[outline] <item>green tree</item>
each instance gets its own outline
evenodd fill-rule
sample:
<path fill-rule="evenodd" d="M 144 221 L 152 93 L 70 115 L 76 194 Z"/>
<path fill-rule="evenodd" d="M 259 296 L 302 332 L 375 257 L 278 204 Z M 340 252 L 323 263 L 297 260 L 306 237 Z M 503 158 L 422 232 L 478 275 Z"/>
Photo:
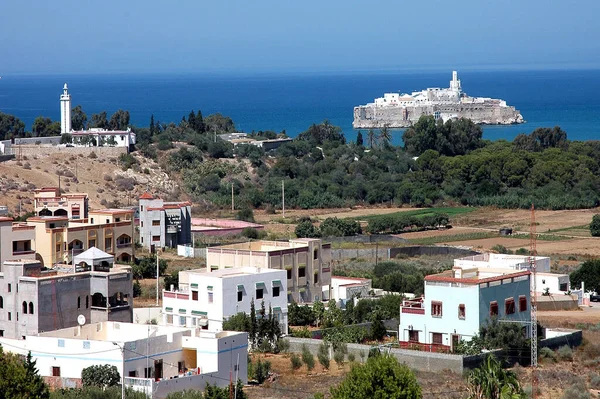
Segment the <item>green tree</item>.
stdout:
<path fill-rule="evenodd" d="M 585 286 L 586 290 L 592 290 L 596 292 L 600 292 L 600 259 L 593 259 L 584 262 L 581 266 L 570 274 L 570 282 L 572 287 L 580 288 L 582 282 L 585 282 Z"/>
<path fill-rule="evenodd" d="M 80 105 L 78 105 L 72 109 L 71 118 L 71 126 L 74 131 L 84 130 L 87 122 L 87 116 Z"/>
<path fill-rule="evenodd" d="M 471 371 L 468 378 L 469 399 L 516 399 L 527 398 L 520 385 L 515 373 L 503 369 L 500 362 L 492 355 L 488 355 L 482 365 L 478 368 Z"/>
<path fill-rule="evenodd" d="M 32 130 L 33 136 L 38 137 L 45 137 L 61 135 L 60 134 L 61 127 L 59 122 L 54 122 L 50 119 L 42 116 L 38 116 L 34 121 L 32 126 Z"/>
<path fill-rule="evenodd" d="M 310 142 L 313 145 L 322 145 L 327 142 L 330 143 L 345 144 L 345 138 L 340 127 L 332 125 L 328 120 L 325 120 L 318 125 L 314 124 L 306 131 L 299 134 L 297 140 Z"/>
<path fill-rule="evenodd" d="M 371 338 L 376 341 L 381 341 L 385 336 L 387 332 L 385 326 L 380 317 L 379 312 L 377 312 L 373 314 L 371 327 Z"/>
<path fill-rule="evenodd" d="M 37 374 L 36 363 L 32 359 L 30 352 L 24 362 L 19 355 L 4 352 L 0 346 L 0 398 L 29 398 L 44 399 L 49 398 L 49 390 L 42 377 Z"/>
<path fill-rule="evenodd" d="M 369 147 L 372 148 L 373 148 L 374 145 L 376 140 L 377 140 L 377 136 L 375 132 L 371 129 L 370 129 L 367 134 L 367 138 L 369 143 Z"/>
<path fill-rule="evenodd" d="M 130 115 L 129 111 L 119 109 L 112 115 L 108 124 L 109 129 L 114 130 L 126 130 L 129 124 L 130 120 Z"/>
<path fill-rule="evenodd" d="M 306 366 L 309 373 L 314 369 L 315 363 L 314 356 L 310 351 L 306 345 L 307 344 L 303 344 L 302 349 L 302 360 L 303 362 Z"/>
<path fill-rule="evenodd" d="M 90 125 L 91 128 L 98 128 L 107 129 L 109 125 L 108 124 L 107 115 L 106 111 L 102 111 L 101 113 L 96 114 L 92 114 Z"/>
<path fill-rule="evenodd" d="M 140 283 L 139 280 L 136 280 L 133 284 L 133 298 L 140 297 L 142 293 L 142 288 Z"/>
<path fill-rule="evenodd" d="M 357 146 L 363 146 L 363 136 L 361 131 L 359 130 L 357 134 L 356 143 Z"/>
<path fill-rule="evenodd" d="M 179 276 L 178 272 L 174 272 L 172 273 L 164 276 L 164 280 L 163 285 L 165 290 L 170 290 L 171 285 L 172 286 L 176 289 L 178 289 L 179 283 Z"/>
<path fill-rule="evenodd" d="M 342 382 L 336 387 L 330 389 L 333 399 L 391 398 L 416 399 L 422 398 L 422 392 L 414 374 L 406 365 L 402 365 L 393 357 L 389 355 L 382 355 L 375 357 L 370 357 L 365 364 L 355 364 Z"/>
<path fill-rule="evenodd" d="M 379 137 L 383 146 L 388 146 L 391 142 L 392 136 L 391 131 L 389 127 L 389 124 L 385 124 L 383 125 L 385 126 L 381 127 Z"/>
<path fill-rule="evenodd" d="M 599 237 L 600 235 L 600 214 L 595 214 L 597 215 L 594 215 L 591 222 L 589 226 L 590 232 L 593 237 Z"/>
<path fill-rule="evenodd" d="M 328 370 L 330 366 L 329 350 L 329 346 L 327 342 L 324 342 L 319 346 L 317 356 L 319 362 L 324 369 Z"/>
<path fill-rule="evenodd" d="M 0 112 L 0 140 L 5 140 L 25 136 L 25 124 L 20 120 L 14 116 Z"/>
<path fill-rule="evenodd" d="M 61 135 L 60 145 L 61 144 L 72 144 L 73 140 L 72 135 L 68 133 L 65 133 Z"/>
<path fill-rule="evenodd" d="M 411 154 L 419 156 L 428 150 L 433 150 L 443 155 L 451 156 L 462 155 L 481 147 L 483 144 L 481 140 L 482 135 L 482 131 L 481 127 L 475 124 L 469 119 L 461 118 L 457 120 L 448 120 L 445 124 L 441 119 L 436 122 L 432 115 L 422 115 L 415 124 L 407 129 L 403 135 L 403 141 L 405 145 L 405 149 Z"/>
<path fill-rule="evenodd" d="M 306 220 L 299 222 L 295 229 L 295 233 L 298 238 L 317 238 L 321 236 L 319 229 L 314 226 L 310 220 Z"/>
<path fill-rule="evenodd" d="M 257 342 L 258 330 L 258 323 L 256 315 L 256 311 L 255 306 L 254 299 L 253 297 L 251 301 L 250 318 L 250 324 L 248 334 L 249 332 L 249 340 L 252 347 L 255 347 Z"/>
<path fill-rule="evenodd" d="M 212 133 L 216 132 L 217 134 L 224 133 L 235 132 L 235 126 L 233 121 L 230 117 L 224 116 L 219 113 L 209 115 L 203 119 L 204 131 Z"/>
<path fill-rule="evenodd" d="M 248 222 L 255 222 L 253 210 L 251 208 L 245 207 L 238 211 L 237 216 L 236 214 L 236 219 Z"/>
<path fill-rule="evenodd" d="M 81 375 L 83 386 L 95 386 L 104 389 L 113 386 L 119 385 L 121 381 L 120 375 L 116 366 L 105 364 L 103 365 L 94 365 L 83 369 Z"/>

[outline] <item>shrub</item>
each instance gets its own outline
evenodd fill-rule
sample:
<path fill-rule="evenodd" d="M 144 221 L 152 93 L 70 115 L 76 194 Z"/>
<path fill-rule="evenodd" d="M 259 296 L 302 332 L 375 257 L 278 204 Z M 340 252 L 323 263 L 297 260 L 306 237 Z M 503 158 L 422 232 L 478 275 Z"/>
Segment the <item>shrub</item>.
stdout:
<path fill-rule="evenodd" d="M 334 360 L 338 366 L 338 367 L 342 367 L 344 363 L 344 359 L 345 355 L 344 355 L 343 351 L 338 350 L 334 352 Z"/>
<path fill-rule="evenodd" d="M 91 152 L 88 156 L 88 158 L 93 159 L 97 159 L 97 156 L 95 152 Z"/>
<path fill-rule="evenodd" d="M 329 352 L 329 345 L 326 343 L 322 343 L 319 347 L 317 357 L 319 362 L 322 366 L 325 369 L 329 369 L 330 365 Z"/>
<path fill-rule="evenodd" d="M 236 219 L 248 222 L 253 222 L 255 221 L 254 217 L 253 210 L 249 208 L 246 208 L 239 210 L 236 216 Z"/>
<path fill-rule="evenodd" d="M 305 365 L 306 365 L 308 373 L 314 369 L 315 363 L 314 357 L 313 355 L 305 344 L 304 344 L 302 348 L 302 360 Z"/>
<path fill-rule="evenodd" d="M 295 329 L 290 329 L 290 333 L 292 337 L 299 338 L 312 338 L 312 334 L 310 330 L 305 326 L 303 326 L 303 327 Z"/>
<path fill-rule="evenodd" d="M 540 349 L 539 353 L 540 359 L 546 359 L 552 362 L 557 362 L 557 356 L 555 352 L 551 349 L 546 347 Z"/>
<path fill-rule="evenodd" d="M 259 359 L 255 367 L 254 372 L 254 376 L 256 380 L 259 384 L 262 384 L 268 377 L 270 371 L 271 365 L 272 364 L 268 361 L 262 361 Z"/>
<path fill-rule="evenodd" d="M 148 168 L 144 168 L 143 171 L 144 174 L 150 174 L 150 170 Z"/>
<path fill-rule="evenodd" d="M 563 361 L 572 361 L 573 359 L 573 352 L 571 348 L 567 345 L 565 345 L 560 347 L 557 351 L 558 358 Z"/>
<path fill-rule="evenodd" d="M 257 239 L 259 235 L 257 230 L 255 228 L 247 227 L 242 230 L 241 235 L 247 238 L 252 239 Z"/>
<path fill-rule="evenodd" d="M 520 255 L 529 255 L 529 250 L 528 250 L 525 248 L 520 248 L 515 251 L 515 254 Z"/>
<path fill-rule="evenodd" d="M 302 365 L 303 364 L 301 358 L 296 354 L 292 354 L 290 358 L 291 364 L 293 370 L 298 370 Z"/>
<path fill-rule="evenodd" d="M 581 381 L 574 384 L 569 387 L 563 392 L 562 399 L 590 399 L 591 397 L 589 392 L 587 388 L 584 383 Z"/>
<path fill-rule="evenodd" d="M 600 375 L 598 374 L 592 374 L 590 378 L 590 386 L 591 388 L 596 390 L 600 390 Z"/>
<path fill-rule="evenodd" d="M 136 280 L 133 285 L 133 297 L 135 298 L 141 296 L 142 292 L 142 288 L 140 283 L 139 280 Z"/>
<path fill-rule="evenodd" d="M 593 216 L 592 221 L 589 226 L 590 232 L 592 236 L 596 237 L 600 236 L 600 214 L 597 214 Z"/>
<path fill-rule="evenodd" d="M 106 173 L 103 177 L 104 180 L 109 182 L 113 180 L 112 178 L 113 177 L 107 174 Z"/>
<path fill-rule="evenodd" d="M 504 246 L 499 244 L 492 246 L 491 250 L 496 252 L 500 254 L 512 254 L 513 252 L 512 250 L 508 249 Z"/>
<path fill-rule="evenodd" d="M 290 345 L 289 341 L 285 339 L 278 339 L 276 344 L 277 352 L 280 353 L 286 353 L 289 351 Z"/>
<path fill-rule="evenodd" d="M 348 355 L 348 361 L 350 362 L 354 362 L 355 360 L 355 354 L 352 352 L 351 351 Z"/>

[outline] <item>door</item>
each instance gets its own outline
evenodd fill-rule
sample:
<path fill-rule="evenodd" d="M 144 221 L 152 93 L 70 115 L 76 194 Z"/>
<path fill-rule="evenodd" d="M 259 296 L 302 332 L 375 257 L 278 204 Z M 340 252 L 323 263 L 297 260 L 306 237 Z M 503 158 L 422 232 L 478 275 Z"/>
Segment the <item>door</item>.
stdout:
<path fill-rule="evenodd" d="M 453 352 L 458 345 L 459 341 L 459 335 L 456 334 L 452 334 L 452 347 L 451 349 Z"/>
<path fill-rule="evenodd" d="M 162 359 L 159 360 L 155 360 L 154 365 L 155 371 L 155 375 L 154 377 L 156 382 L 163 378 L 163 363 Z"/>

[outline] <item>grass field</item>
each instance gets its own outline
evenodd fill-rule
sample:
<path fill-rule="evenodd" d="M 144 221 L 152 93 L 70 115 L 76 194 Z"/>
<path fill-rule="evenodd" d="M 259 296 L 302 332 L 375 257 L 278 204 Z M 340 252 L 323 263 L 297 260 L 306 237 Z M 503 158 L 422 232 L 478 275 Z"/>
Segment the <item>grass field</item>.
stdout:
<path fill-rule="evenodd" d="M 405 216 L 409 216 L 422 217 L 441 213 L 446 214 L 451 218 L 457 216 L 467 214 L 474 211 L 478 209 L 473 207 L 444 207 L 442 208 L 427 208 L 415 210 L 407 211 L 401 211 L 393 213 L 389 213 L 384 215 L 393 217 L 402 215 Z M 383 215 L 367 215 L 369 216 L 352 217 L 351 219 L 363 221 L 368 221 L 377 218 L 381 217 Z"/>

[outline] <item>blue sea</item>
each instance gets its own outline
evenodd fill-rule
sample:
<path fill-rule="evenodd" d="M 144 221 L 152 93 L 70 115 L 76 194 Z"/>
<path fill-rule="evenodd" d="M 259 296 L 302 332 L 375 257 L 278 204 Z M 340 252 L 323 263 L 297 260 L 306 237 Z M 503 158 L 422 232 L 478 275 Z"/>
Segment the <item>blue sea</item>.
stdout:
<path fill-rule="evenodd" d="M 30 130 L 34 118 L 41 115 L 60 121 L 59 98 L 64 82 L 68 83 L 73 106 L 80 104 L 88 115 L 106 110 L 109 115 L 118 109 L 130 110 L 132 125 L 148 126 L 151 114 L 160 122 L 178 122 L 192 110 L 201 110 L 204 115 L 216 112 L 232 117 L 238 130 L 247 132 L 262 130 L 286 131 L 288 135 L 295 136 L 315 123 L 328 119 L 334 124 L 340 126 L 348 139 L 353 140 L 356 136 L 352 123 L 354 106 L 371 102 L 385 92 L 409 92 L 430 87 L 448 87 L 452 72 L 424 72 L 321 74 L 287 75 L 286 74 L 233 76 L 221 75 L 73 75 L 69 76 L 7 75 L 0 78 L 0 111 L 14 115 L 24 121 Z M 503 99 L 520 110 L 527 123 L 513 126 L 484 126 L 484 138 L 493 140 L 514 138 L 519 133 L 528 133 L 538 127 L 561 126 L 572 140 L 594 140 L 600 138 L 600 70 L 547 70 L 543 71 L 513 71 L 459 72 L 463 90 L 470 95 Z M 395 131 L 393 141 L 400 144 L 402 131 Z"/>

